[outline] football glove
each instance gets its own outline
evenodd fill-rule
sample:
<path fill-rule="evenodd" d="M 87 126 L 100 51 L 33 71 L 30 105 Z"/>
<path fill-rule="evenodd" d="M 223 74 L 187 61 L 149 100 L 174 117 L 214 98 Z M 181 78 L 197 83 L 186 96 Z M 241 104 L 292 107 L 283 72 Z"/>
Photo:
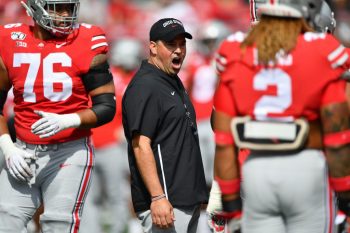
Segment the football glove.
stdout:
<path fill-rule="evenodd" d="M 221 212 L 222 210 L 222 204 L 221 191 L 217 181 L 213 180 L 208 203 L 207 208 L 206 210 L 209 215 L 212 214 L 214 214 L 216 212 Z"/>
<path fill-rule="evenodd" d="M 33 111 L 37 114 L 42 118 L 35 122 L 31 127 L 32 133 L 36 134 L 37 135 L 41 138 L 46 138 L 54 135 L 61 131 L 66 129 L 69 128 L 76 128 L 80 126 L 81 122 L 79 115 L 75 113 L 71 114 L 65 114 L 59 115 L 61 114 L 52 113 L 41 111 Z"/>
<path fill-rule="evenodd" d="M 12 141 L 10 135 L 8 134 L 4 134 L 0 136 L 0 147 L 5 157 L 6 164 L 10 174 L 14 178 L 19 181 L 24 181 L 29 182 L 31 178 L 33 175 L 28 163 L 30 163 L 32 159 L 35 159 L 35 156 L 23 150 L 16 147 Z"/>
<path fill-rule="evenodd" d="M 206 211 L 207 211 L 208 217 L 208 224 L 210 229 L 215 233 L 223 233 L 225 229 L 226 221 L 226 219 L 216 215 L 216 213 L 218 213 L 222 212 L 222 207 L 221 192 L 220 188 L 218 184 L 215 180 L 213 180 L 208 203 Z"/>
<path fill-rule="evenodd" d="M 225 227 L 227 223 L 227 219 L 219 215 L 213 214 L 209 214 L 208 217 L 208 223 L 210 230 L 214 233 L 224 233 L 225 231 Z"/>
<path fill-rule="evenodd" d="M 224 233 L 226 227 L 228 230 L 228 232 L 233 233 L 240 232 L 241 226 L 241 218 L 242 214 L 241 210 L 237 210 L 237 211 L 231 213 L 223 212 L 218 212 L 210 216 L 211 218 L 208 220 L 209 226 L 213 233 Z"/>

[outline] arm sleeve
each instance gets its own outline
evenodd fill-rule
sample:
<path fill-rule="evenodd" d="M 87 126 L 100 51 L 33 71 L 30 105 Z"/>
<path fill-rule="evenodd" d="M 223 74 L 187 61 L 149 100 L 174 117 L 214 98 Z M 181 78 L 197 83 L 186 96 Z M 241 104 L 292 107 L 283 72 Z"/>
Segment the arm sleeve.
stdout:
<path fill-rule="evenodd" d="M 127 125 L 128 133 L 132 138 L 136 134 L 138 134 L 149 137 L 152 140 L 156 134 L 160 116 L 160 107 L 157 94 L 150 88 L 142 85 L 132 85 L 125 94 L 123 102 L 123 115 L 125 121 Z"/>

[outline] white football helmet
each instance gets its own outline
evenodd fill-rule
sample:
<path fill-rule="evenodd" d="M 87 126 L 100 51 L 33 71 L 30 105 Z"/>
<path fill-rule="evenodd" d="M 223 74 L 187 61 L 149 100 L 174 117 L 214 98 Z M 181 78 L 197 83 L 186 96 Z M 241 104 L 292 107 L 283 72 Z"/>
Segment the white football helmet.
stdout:
<path fill-rule="evenodd" d="M 203 26 L 198 30 L 197 40 L 198 44 L 197 44 L 199 51 L 206 55 L 210 55 L 217 47 L 220 43 L 223 40 L 232 33 L 229 27 L 223 22 L 219 20 L 211 20 L 206 22 L 205 22 Z"/>
<path fill-rule="evenodd" d="M 26 8 L 27 14 L 33 18 L 35 22 L 43 28 L 52 33 L 53 35 L 61 37 L 61 36 L 65 36 L 71 33 L 74 27 L 77 22 L 80 3 L 80 0 L 27 0 L 25 4 L 22 0 L 21 4 Z M 61 7 L 64 5 L 62 4 L 69 5 L 70 16 L 61 16 L 57 13 Z"/>
<path fill-rule="evenodd" d="M 141 61 L 143 57 L 143 48 L 142 43 L 138 40 L 134 38 L 122 38 L 112 43 L 110 54 L 110 64 L 114 66 L 118 66 L 121 67 L 126 70 L 131 71 L 135 70 L 140 64 Z"/>
<path fill-rule="evenodd" d="M 333 32 L 335 28 L 336 24 L 334 14 L 327 3 L 323 0 L 281 0 L 272 2 L 268 0 L 251 0 L 252 7 L 257 13 L 258 16 L 265 14 L 266 15 L 296 18 L 304 18 L 309 24 L 312 27 L 317 31 L 322 32 Z"/>
<path fill-rule="evenodd" d="M 258 15 L 268 15 L 282 17 L 301 18 L 305 18 L 308 22 L 312 20 L 321 10 L 323 0 L 284 0 L 274 1 L 266 0 L 265 3 L 261 4 L 258 9 Z"/>

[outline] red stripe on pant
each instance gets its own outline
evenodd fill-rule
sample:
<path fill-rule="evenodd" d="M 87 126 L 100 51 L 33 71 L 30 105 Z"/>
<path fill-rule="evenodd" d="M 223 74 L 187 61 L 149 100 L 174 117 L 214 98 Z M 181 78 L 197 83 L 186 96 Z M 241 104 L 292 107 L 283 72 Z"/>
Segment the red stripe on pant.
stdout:
<path fill-rule="evenodd" d="M 89 182 L 91 178 L 92 169 L 93 163 L 93 151 L 90 142 L 89 138 L 86 143 L 89 151 L 87 163 L 87 168 L 83 176 L 82 185 L 80 190 L 78 194 L 78 198 L 77 203 L 73 211 L 73 224 L 72 229 L 71 227 L 73 233 L 78 233 L 79 228 L 81 219 L 80 218 L 79 213 L 81 206 L 81 204 L 87 191 Z"/>

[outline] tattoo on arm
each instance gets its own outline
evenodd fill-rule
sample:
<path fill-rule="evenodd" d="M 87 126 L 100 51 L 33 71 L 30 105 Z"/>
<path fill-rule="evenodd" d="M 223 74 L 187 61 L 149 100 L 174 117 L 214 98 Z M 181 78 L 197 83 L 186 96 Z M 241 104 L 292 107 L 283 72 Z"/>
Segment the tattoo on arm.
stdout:
<path fill-rule="evenodd" d="M 349 111 L 347 103 L 343 102 L 345 103 L 331 104 L 326 106 L 321 109 L 322 130 L 324 135 L 332 133 L 336 133 L 350 129 L 350 118 Z M 325 151 L 329 169 L 329 172 L 332 177 L 339 177 L 346 176 L 350 174 L 350 144 L 346 144 L 338 148 L 333 148 L 325 147 Z"/>
<path fill-rule="evenodd" d="M 92 61 L 90 67 L 91 68 L 95 67 L 102 64 L 106 61 L 107 61 L 107 55 L 105 54 L 99 54 L 95 56 Z"/>

